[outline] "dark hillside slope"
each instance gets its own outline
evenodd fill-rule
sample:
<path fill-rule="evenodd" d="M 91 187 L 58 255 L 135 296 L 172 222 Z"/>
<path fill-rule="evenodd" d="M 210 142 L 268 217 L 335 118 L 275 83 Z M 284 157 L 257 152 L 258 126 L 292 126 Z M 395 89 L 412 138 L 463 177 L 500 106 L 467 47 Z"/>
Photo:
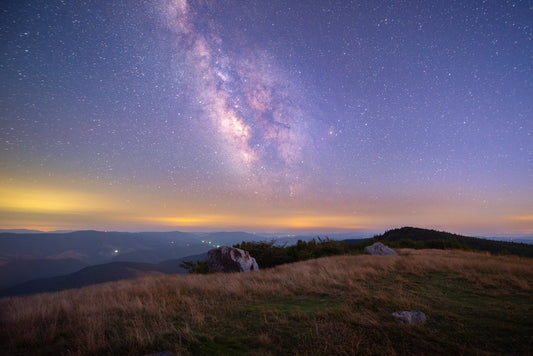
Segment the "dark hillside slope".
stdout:
<path fill-rule="evenodd" d="M 63 290 L 83 287 L 96 284 L 121 280 L 137 278 L 152 273 L 161 273 L 165 274 L 184 273 L 188 271 L 179 265 L 185 261 L 193 261 L 207 259 L 207 253 L 177 259 L 164 261 L 157 264 L 137 262 L 115 262 L 91 266 L 81 269 L 76 272 L 55 277 L 36 279 L 22 283 L 0 290 L 0 297 L 23 295 L 59 291 Z"/>
<path fill-rule="evenodd" d="M 39 278 L 46 278 L 73 273 L 87 266 L 87 264 L 77 259 L 60 259 L 56 260 L 44 259 L 33 259 L 31 260 L 15 260 L 4 264 L 0 266 L 0 289 L 31 280 Z"/>
<path fill-rule="evenodd" d="M 152 264 L 207 252 L 211 247 L 201 242 L 200 238 L 194 234 L 176 231 L 172 232 L 150 232 L 134 233 L 90 231 L 78 231 L 65 233 L 0 233 L 0 290 L 36 279 L 54 277 L 72 273 L 86 266 L 116 262 L 139 262 Z"/>
<path fill-rule="evenodd" d="M 412 227 L 402 227 L 402 228 L 390 230 L 381 235 L 377 235 L 370 239 L 358 240 L 345 240 L 345 242 L 358 246 L 363 247 L 375 242 L 381 242 L 393 248 L 408 248 L 423 249 L 427 248 L 442 249 L 457 249 L 483 251 L 489 252 L 493 254 L 509 254 L 527 257 L 533 257 L 533 245 L 529 244 L 506 241 L 491 240 L 480 238 L 464 236 L 446 232 Z"/>
<path fill-rule="evenodd" d="M 95 284 L 139 277 L 147 273 L 156 272 L 160 272 L 158 265 L 146 263 L 134 262 L 113 262 L 111 263 L 87 267 L 70 274 L 61 276 L 32 280 L 0 291 L 1 297 L 29 294 L 60 291 L 65 289 L 78 288 Z"/>
<path fill-rule="evenodd" d="M 44 259 L 61 259 L 70 258 L 77 259 L 89 265 L 117 261 L 127 261 L 157 263 L 165 260 L 174 259 L 205 252 L 209 249 L 196 235 L 177 231 L 171 232 L 150 232 L 134 233 L 90 231 L 77 231 L 68 233 L 42 233 L 22 234 L 0 233 L 0 260 L 7 262 L 17 260 Z"/>

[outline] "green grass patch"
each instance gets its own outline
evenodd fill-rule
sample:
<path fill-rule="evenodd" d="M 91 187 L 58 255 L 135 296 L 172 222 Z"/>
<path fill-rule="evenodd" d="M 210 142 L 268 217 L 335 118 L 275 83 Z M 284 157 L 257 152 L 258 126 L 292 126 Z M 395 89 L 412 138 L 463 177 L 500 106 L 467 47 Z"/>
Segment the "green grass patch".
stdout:
<path fill-rule="evenodd" d="M 339 303 L 328 299 L 318 299 L 310 298 L 306 299 L 302 298 L 296 299 L 285 299 L 276 301 L 272 301 L 264 303 L 257 303 L 244 306 L 244 310 L 247 312 L 270 312 L 290 314 L 311 314 L 319 312 L 325 312 L 339 309 Z"/>
<path fill-rule="evenodd" d="M 530 353 L 533 342 L 533 300 L 531 292 L 518 289 L 497 289 L 491 286 L 482 286 L 478 284 L 474 284 L 463 278 L 457 273 L 429 273 L 422 277 L 410 276 L 408 282 L 407 288 L 421 305 L 427 305 L 427 311 L 429 318 L 427 325 L 428 339 L 443 340 L 456 351 L 463 352 L 467 349 L 476 353 L 492 352 L 506 354 L 512 349 L 525 354 Z"/>

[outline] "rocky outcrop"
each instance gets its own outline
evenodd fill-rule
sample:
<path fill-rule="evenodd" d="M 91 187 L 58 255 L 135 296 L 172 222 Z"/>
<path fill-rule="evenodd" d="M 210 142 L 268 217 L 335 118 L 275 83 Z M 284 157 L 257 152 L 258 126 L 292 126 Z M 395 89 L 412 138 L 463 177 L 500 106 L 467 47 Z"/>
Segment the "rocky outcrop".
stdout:
<path fill-rule="evenodd" d="M 225 246 L 211 250 L 208 253 L 207 264 L 209 272 L 244 272 L 258 270 L 259 268 L 255 259 L 250 256 L 249 252 L 241 249 Z"/>
<path fill-rule="evenodd" d="M 365 247 L 364 252 L 371 255 L 377 255 L 381 256 L 392 255 L 397 255 L 397 253 L 393 250 L 385 245 L 379 242 L 377 242 L 369 246 Z"/>
<path fill-rule="evenodd" d="M 392 313 L 392 316 L 398 321 L 402 323 L 411 325 L 416 324 L 422 324 L 426 322 L 427 318 L 425 314 L 421 311 L 400 311 Z"/>

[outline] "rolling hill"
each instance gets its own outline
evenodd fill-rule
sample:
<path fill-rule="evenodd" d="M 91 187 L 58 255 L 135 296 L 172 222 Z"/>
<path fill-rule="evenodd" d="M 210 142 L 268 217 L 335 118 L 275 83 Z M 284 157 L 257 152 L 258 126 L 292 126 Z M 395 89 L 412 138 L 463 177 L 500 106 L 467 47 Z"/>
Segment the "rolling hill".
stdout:
<path fill-rule="evenodd" d="M 68 289 L 85 287 L 90 285 L 127 279 L 131 279 L 158 273 L 161 274 L 184 273 L 188 272 L 179 265 L 183 262 L 188 261 L 205 260 L 208 255 L 204 253 L 173 260 L 169 260 L 156 264 L 137 262 L 115 262 L 85 267 L 73 273 L 49 278 L 36 279 L 19 284 L 0 290 L 0 297 L 13 296 L 49 292 L 53 292 Z"/>
<path fill-rule="evenodd" d="M 131 280 L 126 280 L 59 292 L 0 299 L 0 353 L 7 355 L 59 354 L 94 355 L 98 354 L 139 355 L 158 353 L 169 355 L 292 355 L 339 355 L 344 354 L 385 355 L 530 355 L 533 351 L 533 333 L 531 293 L 533 286 L 533 263 L 531 258 L 452 250 L 425 250 L 399 249 L 399 256 L 384 256 L 353 255 L 327 257 L 284 265 L 251 273 L 198 275 L 186 274 L 155 274 Z M 427 322 L 420 325 L 406 325 L 397 322 L 390 314 L 401 310 L 422 310 L 427 316 Z"/>
<path fill-rule="evenodd" d="M 136 233 L 89 231 L 78 231 L 67 233 L 34 233 L 28 234 L 0 233 L 0 260 L 6 261 L 26 259 L 50 259 L 75 258 L 89 265 L 94 264 L 110 262 L 118 259 L 125 255 L 141 252 L 156 260 L 146 261 L 142 254 L 135 255 L 135 259 L 127 257 L 129 261 L 156 263 L 165 260 L 205 252 L 206 247 L 198 236 L 194 234 L 181 232 L 150 232 Z"/>
<path fill-rule="evenodd" d="M 533 257 L 533 245 L 463 236 L 439 231 L 408 227 L 386 231 L 385 233 L 372 238 L 341 240 L 347 245 L 331 244 L 331 246 L 300 243 L 286 247 L 282 244 L 270 246 L 266 243 L 257 242 L 262 236 L 240 232 L 228 232 L 192 234 L 178 232 L 162 233 L 128 233 L 85 231 L 71 233 L 31 234 L 0 234 L 0 245 L 3 258 L 9 260 L 0 265 L 0 296 L 6 296 L 36 293 L 74 288 L 105 282 L 134 278 L 151 273 L 180 273 L 185 271 L 178 265 L 184 260 L 193 261 L 205 259 L 205 253 L 216 244 L 231 244 L 241 240 L 256 241 L 249 244 L 248 248 L 262 266 L 269 266 L 322 256 L 346 253 L 359 253 L 366 246 L 378 240 L 394 248 L 410 248 L 457 249 L 489 252 L 495 254 L 509 254 Z M 269 251 L 260 250 L 266 247 L 271 247 Z"/>
<path fill-rule="evenodd" d="M 160 232 L 134 233 L 87 231 L 78 231 L 74 232 L 54 233 L 0 233 L 0 288 L 4 288 L 39 278 L 46 278 L 69 274 L 88 266 L 113 262 L 139 262 L 156 264 L 163 261 L 177 259 L 188 256 L 207 252 L 211 247 L 201 242 L 201 238 L 195 234 L 179 232 Z"/>
<path fill-rule="evenodd" d="M 495 254 L 509 254 L 521 256 L 533 257 L 533 245 L 526 243 L 522 243 L 510 241 L 504 241 L 473 237 L 464 236 L 446 232 L 412 227 L 402 227 L 402 228 L 390 230 L 381 235 L 377 235 L 372 238 L 366 239 L 348 239 L 343 241 L 352 245 L 362 247 L 374 242 L 381 242 L 391 247 L 398 248 L 415 248 L 420 249 L 424 248 L 445 249 L 457 249 L 489 252 Z"/>

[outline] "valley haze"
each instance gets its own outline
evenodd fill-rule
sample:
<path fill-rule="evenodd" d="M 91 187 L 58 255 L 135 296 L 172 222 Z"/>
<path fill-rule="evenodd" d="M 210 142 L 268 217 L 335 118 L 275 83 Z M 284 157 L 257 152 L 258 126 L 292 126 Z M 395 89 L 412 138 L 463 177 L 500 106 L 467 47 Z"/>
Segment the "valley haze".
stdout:
<path fill-rule="evenodd" d="M 149 271 L 165 273 L 185 273 L 185 269 L 179 267 L 180 263 L 187 260 L 193 261 L 205 259 L 208 250 L 224 245 L 232 245 L 245 241 L 267 241 L 275 240 L 279 245 L 293 244 L 300 240 L 307 241 L 319 235 L 273 234 L 254 234 L 243 232 L 208 232 L 204 233 L 175 231 L 169 232 L 117 232 L 86 230 L 82 231 L 43 232 L 32 230 L 18 229 L 11 232 L 0 231 L 0 295 L 59 290 L 67 286 L 74 287 L 126 278 L 131 278 Z M 364 238 L 370 235 L 357 233 L 333 234 L 330 238 Z M 74 272 L 79 274 L 71 276 Z"/>

